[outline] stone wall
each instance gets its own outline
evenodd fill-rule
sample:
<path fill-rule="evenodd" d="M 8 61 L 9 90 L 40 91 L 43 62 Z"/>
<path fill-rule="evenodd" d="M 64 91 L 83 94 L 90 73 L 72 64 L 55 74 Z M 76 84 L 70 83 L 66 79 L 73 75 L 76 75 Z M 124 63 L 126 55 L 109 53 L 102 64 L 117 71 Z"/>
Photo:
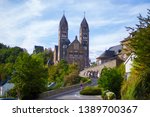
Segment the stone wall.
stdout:
<path fill-rule="evenodd" d="M 111 60 L 107 62 L 94 67 L 87 68 L 82 71 L 81 71 L 79 75 L 83 77 L 85 77 L 85 73 L 89 71 L 98 71 L 100 75 L 102 69 L 105 67 L 112 68 L 117 66 L 122 63 L 119 61 L 119 64 L 117 59 L 112 59 L 114 60 Z"/>
<path fill-rule="evenodd" d="M 38 99 L 42 99 L 40 100 L 48 98 L 49 97 L 54 96 L 58 94 L 62 94 L 63 92 L 63 94 L 71 92 L 75 90 L 79 90 L 81 88 L 79 83 L 78 85 L 77 83 L 77 85 L 75 85 L 67 87 L 63 87 L 58 89 L 45 92 L 41 93 L 38 98 Z M 88 85 L 88 83 L 85 83 L 84 82 L 83 87 Z"/>

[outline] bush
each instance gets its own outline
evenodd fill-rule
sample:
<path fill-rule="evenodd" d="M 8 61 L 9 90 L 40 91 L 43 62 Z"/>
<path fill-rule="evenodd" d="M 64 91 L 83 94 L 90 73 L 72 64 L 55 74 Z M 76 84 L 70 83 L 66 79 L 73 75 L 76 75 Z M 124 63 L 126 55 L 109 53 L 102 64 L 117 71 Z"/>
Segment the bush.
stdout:
<path fill-rule="evenodd" d="M 15 88 L 10 89 L 7 93 L 7 96 L 10 97 L 18 98 L 17 97 L 17 93 Z"/>
<path fill-rule="evenodd" d="M 101 73 L 101 76 L 98 80 L 99 87 L 102 87 L 104 91 L 105 90 L 108 90 L 115 93 L 117 98 L 119 99 L 121 97 L 120 94 L 121 86 L 123 79 L 122 73 L 121 73 L 120 69 L 114 68 L 104 68 Z"/>
<path fill-rule="evenodd" d="M 111 100 L 116 99 L 116 97 L 115 93 L 111 92 L 108 90 L 107 90 L 103 92 L 102 96 L 104 100 Z"/>
<path fill-rule="evenodd" d="M 76 70 L 74 71 L 68 75 L 67 74 L 64 78 L 64 86 L 70 86 L 75 84 L 80 83 L 81 77 L 78 76 L 78 71 Z"/>
<path fill-rule="evenodd" d="M 150 77 L 150 71 L 148 75 L 148 73 L 146 70 L 140 71 L 140 73 L 136 71 L 138 70 L 133 69 L 130 76 L 129 76 L 128 80 L 125 80 L 122 86 L 121 91 L 121 98 L 127 100 L 127 99 L 130 100 L 143 100 L 150 99 L 150 80 L 149 75 Z"/>
<path fill-rule="evenodd" d="M 88 81 L 90 79 L 86 77 L 79 77 L 81 78 L 81 82 L 83 82 L 83 83 Z"/>
<path fill-rule="evenodd" d="M 83 95 L 101 95 L 101 89 L 99 87 L 95 86 L 91 87 L 93 86 L 86 86 L 81 92 L 80 90 L 80 94 Z"/>

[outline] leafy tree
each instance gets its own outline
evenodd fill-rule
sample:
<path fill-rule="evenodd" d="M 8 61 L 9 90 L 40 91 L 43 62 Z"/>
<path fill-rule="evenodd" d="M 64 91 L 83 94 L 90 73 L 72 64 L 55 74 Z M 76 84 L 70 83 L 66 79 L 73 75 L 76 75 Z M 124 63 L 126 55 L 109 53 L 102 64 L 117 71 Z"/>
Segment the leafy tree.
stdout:
<path fill-rule="evenodd" d="M 14 64 L 15 71 L 12 77 L 12 81 L 13 81 L 15 85 L 15 89 L 20 99 L 33 99 L 37 97 L 39 93 L 43 92 L 46 88 L 47 84 L 47 72 L 45 68 L 44 67 L 43 62 L 38 59 L 34 57 L 33 57 L 27 53 L 22 53 L 24 54 L 20 54 L 20 55 L 17 59 L 15 65 Z"/>
<path fill-rule="evenodd" d="M 0 64 L 0 83 L 6 79 L 6 73 L 4 69 L 4 64 Z"/>
<path fill-rule="evenodd" d="M 7 46 L 1 43 L 0 44 L 0 49 L 8 48 L 7 47 Z"/>
<path fill-rule="evenodd" d="M 64 77 L 64 85 L 66 86 L 70 86 L 75 84 L 80 83 L 81 78 L 80 78 L 78 74 L 79 74 L 78 70 L 75 70 L 73 71 L 69 74 Z"/>
<path fill-rule="evenodd" d="M 52 65 L 53 63 L 53 51 L 50 49 L 46 49 L 43 51 L 37 52 L 33 52 L 33 56 L 38 56 L 43 59 L 43 61 L 46 66 L 46 64 L 50 65 L 48 64 Z"/>
<path fill-rule="evenodd" d="M 1 82 L 6 80 L 7 77 L 12 75 L 13 69 L 13 64 L 11 63 L 8 63 L 4 64 L 0 64 L 0 80 Z"/>
<path fill-rule="evenodd" d="M 18 47 L 8 48 L 10 47 L 4 47 L 6 48 L 2 47 L 4 48 L 0 49 L 0 63 L 15 63 L 15 61 L 20 53 L 23 53 L 24 51 L 22 48 Z"/>
<path fill-rule="evenodd" d="M 123 77 L 120 71 L 116 68 L 105 68 L 107 67 L 103 68 L 103 70 L 102 70 L 100 78 L 98 80 L 98 85 L 102 88 L 104 89 L 102 90 L 108 90 L 114 92 L 116 94 L 117 98 L 120 98 L 120 94 L 121 84 L 123 80 Z"/>
<path fill-rule="evenodd" d="M 45 49 L 44 54 L 44 62 L 45 64 L 49 64 L 52 65 L 53 63 L 53 53 L 52 49 Z M 48 63 L 49 60 L 50 63 Z"/>
<path fill-rule="evenodd" d="M 56 82 L 56 85 L 58 85 L 58 87 L 65 86 L 67 86 L 75 84 L 80 82 L 81 78 L 79 76 L 79 69 L 77 65 L 75 64 L 68 64 L 66 61 L 62 60 L 56 65 L 53 65 L 48 68 L 48 79 L 49 83 L 54 82 Z"/>
<path fill-rule="evenodd" d="M 150 99 L 150 60 L 149 62 L 150 54 L 150 11 L 149 9 L 146 17 L 144 17 L 141 15 L 138 16 L 139 21 L 139 25 L 138 23 L 135 28 L 128 28 L 131 29 L 130 36 L 130 41 L 129 45 L 132 50 L 133 53 L 135 53 L 136 57 L 133 64 L 133 70 L 132 68 L 130 79 L 129 77 L 128 81 L 124 81 L 124 83 L 122 87 L 122 93 L 121 91 L 122 97 L 122 99 Z"/>
<path fill-rule="evenodd" d="M 77 64 L 69 64 L 67 73 L 64 78 L 64 85 L 67 86 L 73 85 L 79 83 L 81 79 L 81 77 L 79 77 L 79 68 Z"/>

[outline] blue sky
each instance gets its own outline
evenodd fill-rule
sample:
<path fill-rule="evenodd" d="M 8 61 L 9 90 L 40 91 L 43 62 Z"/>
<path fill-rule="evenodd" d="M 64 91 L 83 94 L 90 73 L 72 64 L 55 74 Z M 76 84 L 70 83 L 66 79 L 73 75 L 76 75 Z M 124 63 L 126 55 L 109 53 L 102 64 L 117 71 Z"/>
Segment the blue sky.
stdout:
<path fill-rule="evenodd" d="M 85 16 L 88 22 L 90 29 L 90 58 L 94 61 L 96 57 L 100 55 L 102 51 L 104 51 L 110 47 L 116 45 L 120 44 L 121 40 L 128 36 L 128 32 L 126 31 L 125 26 L 129 26 L 134 27 L 138 22 L 137 17 L 140 13 L 145 16 L 148 8 L 150 8 L 150 0 L 0 0 L 0 42 L 10 46 L 19 46 L 27 49 L 30 54 L 33 50 L 35 45 L 40 45 L 46 48 L 54 48 L 54 45 L 58 45 L 58 27 L 59 23 L 64 11 L 65 11 L 65 15 L 67 19 L 69 27 L 69 39 L 73 42 L 75 35 L 79 36 L 79 27 L 84 15 L 84 11 L 86 12 Z"/>

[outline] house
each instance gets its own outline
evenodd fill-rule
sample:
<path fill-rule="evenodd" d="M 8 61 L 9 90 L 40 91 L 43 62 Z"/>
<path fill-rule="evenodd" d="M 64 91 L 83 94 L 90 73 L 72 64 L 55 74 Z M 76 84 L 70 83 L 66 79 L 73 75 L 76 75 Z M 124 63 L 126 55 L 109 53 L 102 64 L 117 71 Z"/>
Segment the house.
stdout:
<path fill-rule="evenodd" d="M 112 60 L 113 59 L 118 59 L 119 61 L 118 55 L 121 51 L 122 47 L 122 45 L 115 45 L 117 46 L 113 46 L 109 48 L 109 49 L 104 51 L 100 56 L 96 58 L 97 65 L 99 65 L 107 62 Z"/>
<path fill-rule="evenodd" d="M 125 67 L 125 78 L 128 79 L 129 75 L 130 75 L 133 62 L 134 58 L 136 57 L 134 53 L 131 53 L 131 54 L 126 60 L 124 63 Z"/>
<path fill-rule="evenodd" d="M 6 92 L 13 88 L 14 86 L 14 84 L 12 83 L 7 82 L 11 79 L 9 78 L 6 79 L 6 80 L 2 82 L 1 80 L 0 85 L 0 96 L 4 96 Z"/>

